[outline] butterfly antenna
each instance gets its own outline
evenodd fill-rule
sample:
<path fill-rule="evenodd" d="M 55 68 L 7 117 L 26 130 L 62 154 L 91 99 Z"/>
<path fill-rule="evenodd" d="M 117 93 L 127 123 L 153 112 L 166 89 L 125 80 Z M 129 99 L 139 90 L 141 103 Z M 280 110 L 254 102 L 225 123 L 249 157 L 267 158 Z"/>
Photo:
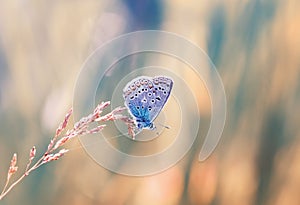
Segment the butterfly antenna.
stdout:
<path fill-rule="evenodd" d="M 167 126 L 160 123 L 157 124 L 167 129 L 170 129 L 170 126 Z"/>

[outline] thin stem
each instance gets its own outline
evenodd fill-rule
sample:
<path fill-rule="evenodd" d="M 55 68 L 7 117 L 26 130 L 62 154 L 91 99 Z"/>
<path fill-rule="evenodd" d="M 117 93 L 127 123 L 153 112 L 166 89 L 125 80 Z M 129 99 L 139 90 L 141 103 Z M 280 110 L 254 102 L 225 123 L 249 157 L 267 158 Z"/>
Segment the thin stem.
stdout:
<path fill-rule="evenodd" d="M 5 191 L 9 183 L 9 178 L 7 178 L 6 183 L 1 194 L 0 197 L 1 195 L 2 197 L 2 195 Z M 1 197 L 0 198 L 1 201 Z"/>
<path fill-rule="evenodd" d="M 27 175 L 23 174 L 19 179 L 12 184 L 10 186 L 5 192 L 4 190 L 6 189 L 3 189 L 4 193 L 3 191 L 0 196 L 0 200 L 5 196 L 6 196 L 7 193 L 16 185 Z"/>
<path fill-rule="evenodd" d="M 25 174 L 28 170 L 31 164 L 32 160 L 29 160 L 29 162 L 26 167 L 25 172 Z"/>
<path fill-rule="evenodd" d="M 25 173 L 17 180 L 12 184 L 10 185 L 8 189 L 6 189 L 9 183 L 9 180 L 7 180 L 2 192 L 0 196 L 0 200 L 2 200 L 2 198 L 6 196 L 9 191 L 21 181 L 24 177 L 29 175 L 30 172 L 36 169 L 41 165 L 42 165 L 41 163 L 44 158 L 45 155 L 44 155 L 28 170 L 27 171 L 28 167 L 26 169 Z"/>

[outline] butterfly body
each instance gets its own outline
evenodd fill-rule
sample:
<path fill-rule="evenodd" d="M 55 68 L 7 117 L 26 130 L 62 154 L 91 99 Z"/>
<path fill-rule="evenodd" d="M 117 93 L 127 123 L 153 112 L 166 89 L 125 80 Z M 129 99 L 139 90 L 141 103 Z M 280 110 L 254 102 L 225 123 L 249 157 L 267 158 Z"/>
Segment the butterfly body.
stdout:
<path fill-rule="evenodd" d="M 123 97 L 125 101 L 124 104 L 128 109 L 130 114 L 134 119 L 137 130 L 139 131 L 143 129 L 155 129 L 153 122 L 160 112 L 167 101 L 170 95 L 173 85 L 173 81 L 171 78 L 164 76 L 157 76 L 153 77 L 144 76 L 140 76 L 127 83 L 123 90 Z"/>

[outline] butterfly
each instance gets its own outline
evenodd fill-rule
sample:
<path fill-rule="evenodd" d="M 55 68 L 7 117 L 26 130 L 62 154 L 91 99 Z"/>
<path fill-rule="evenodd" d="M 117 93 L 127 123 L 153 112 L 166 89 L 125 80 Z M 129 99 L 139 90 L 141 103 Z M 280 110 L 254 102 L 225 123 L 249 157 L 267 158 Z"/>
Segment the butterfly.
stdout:
<path fill-rule="evenodd" d="M 123 92 L 124 103 L 128 110 L 130 115 L 133 117 L 134 123 L 138 132 L 144 129 L 148 129 L 152 130 L 156 128 L 153 122 L 161 111 L 168 99 L 170 95 L 173 85 L 173 81 L 171 78 L 164 76 L 159 76 L 151 77 L 145 76 L 141 76 L 132 80 L 124 87 Z"/>

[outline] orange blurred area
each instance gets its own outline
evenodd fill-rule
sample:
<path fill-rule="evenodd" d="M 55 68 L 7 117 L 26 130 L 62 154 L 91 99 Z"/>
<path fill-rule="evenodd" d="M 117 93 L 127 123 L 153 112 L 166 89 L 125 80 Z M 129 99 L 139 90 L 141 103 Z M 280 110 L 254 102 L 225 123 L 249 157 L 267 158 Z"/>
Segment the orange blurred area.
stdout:
<path fill-rule="evenodd" d="M 197 77 L 176 61 L 168 61 L 176 72 L 190 85 L 190 89 L 195 95 L 201 115 L 199 136 L 191 149 L 177 164 L 160 173 L 143 177 L 132 177 L 116 174 L 100 166 L 88 156 L 77 139 L 66 146 L 71 151 L 61 159 L 42 167 L 31 174 L 7 195 L 0 203 L 12 205 L 26 204 L 121 205 L 125 204 L 136 205 L 213 205 L 254 205 L 258 204 L 273 205 L 300 205 L 300 126 L 300 1 L 296 0 L 285 1 L 259 0 L 248 1 L 226 0 L 202 1 L 194 0 L 182 1 L 136 0 L 104 1 L 88 0 L 86 1 L 0 1 L 0 187 L 4 186 L 7 172 L 12 154 L 17 151 L 20 170 L 25 169 L 28 152 L 34 144 L 37 148 L 37 155 L 42 154 L 59 123 L 72 104 L 75 84 L 81 68 L 86 59 L 97 47 L 122 34 L 139 30 L 162 30 L 178 34 L 188 39 L 206 52 L 216 67 L 224 84 L 227 100 L 227 112 L 225 128 L 218 147 L 208 159 L 203 162 L 198 162 L 198 155 L 205 135 L 209 127 L 211 108 L 209 94 L 203 82 L 199 83 Z M 172 139 L 167 137 L 158 144 L 133 151 L 151 153 L 166 147 Z M 187 109 L 193 114 L 195 110 Z M 164 61 L 159 58 L 153 61 Z M 179 116 L 174 114 L 172 119 Z"/>

